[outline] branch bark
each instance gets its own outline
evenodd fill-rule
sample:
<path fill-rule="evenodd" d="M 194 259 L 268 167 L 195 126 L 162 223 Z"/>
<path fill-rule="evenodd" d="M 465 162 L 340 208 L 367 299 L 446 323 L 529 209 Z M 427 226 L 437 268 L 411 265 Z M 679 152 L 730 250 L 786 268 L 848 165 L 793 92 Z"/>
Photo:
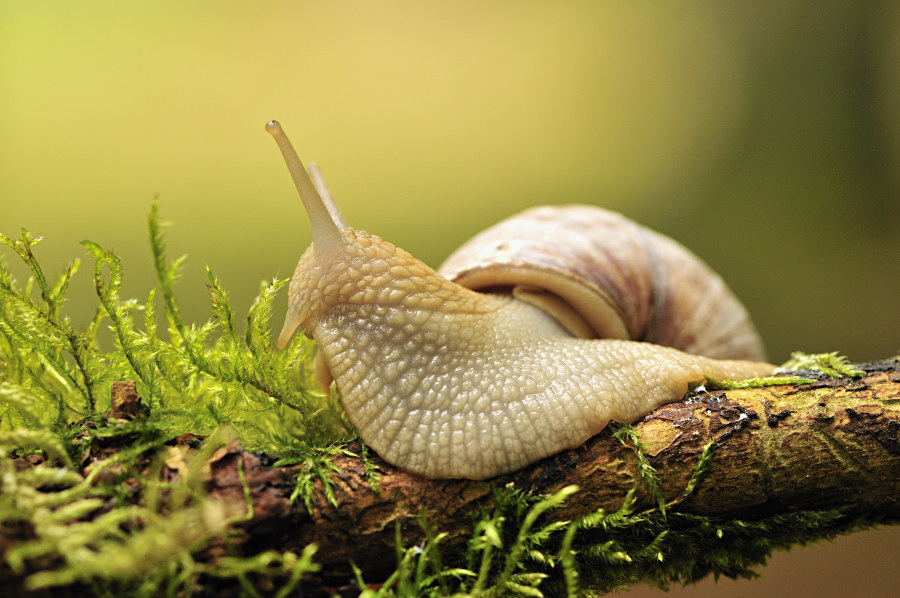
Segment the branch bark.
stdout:
<path fill-rule="evenodd" d="M 662 494 L 679 512 L 747 520 L 796 511 L 840 507 L 849 515 L 866 514 L 888 521 L 900 520 L 900 358 L 859 367 L 868 373 L 860 379 L 827 379 L 808 384 L 710 392 L 662 407 L 634 425 L 646 454 L 657 473 Z M 418 519 L 423 513 L 432 529 L 450 534 L 441 544 L 446 549 L 461 548 L 471 535 L 471 512 L 494 507 L 493 485 L 512 486 L 545 495 L 575 483 L 581 490 L 550 516 L 565 521 L 598 510 L 618 511 L 628 491 L 636 488 L 636 509 L 651 508 L 657 503 L 640 476 L 636 449 L 605 430 L 579 448 L 555 455 L 520 471 L 487 481 L 429 480 L 401 471 L 369 452 L 380 477 L 380 492 L 375 492 L 368 481 L 359 443 L 345 446 L 349 454 L 334 458 L 333 493 L 337 506 L 330 504 L 324 483 L 316 482 L 309 511 L 301 501 L 290 503 L 298 468 L 273 468 L 271 457 L 245 451 L 237 443 L 217 452 L 210 464 L 209 494 L 246 513 L 246 489 L 250 491 L 254 512 L 229 541 L 229 550 L 251 555 L 267 549 L 300 551 L 311 542 L 318 546 L 315 560 L 323 567 L 309 589 L 331 590 L 352 587 L 351 561 L 360 567 L 366 580 L 381 580 L 396 568 L 395 527 L 400 526 L 405 547 L 425 539 Z M 712 462 L 693 494 L 680 501 L 706 444 L 712 443 Z M 178 437 L 176 444 L 193 444 L 197 437 Z"/>
<path fill-rule="evenodd" d="M 667 501 L 678 499 L 690 480 L 704 446 L 712 441 L 713 461 L 697 489 L 677 506 L 678 511 L 745 520 L 805 509 L 845 508 L 848 513 L 876 513 L 888 520 L 900 520 L 900 363 L 896 360 L 861 366 L 869 372 L 861 379 L 827 379 L 809 384 L 714 392 L 661 407 L 635 425 Z M 636 486 L 636 508 L 650 508 L 656 503 L 638 473 L 636 452 L 604 431 L 579 448 L 555 455 L 518 472 L 486 481 L 427 480 L 400 470 L 373 456 L 380 475 L 380 494 L 370 488 L 362 460 L 356 456 L 337 457 L 334 492 L 337 508 L 328 502 L 323 484 L 317 484 L 311 511 L 299 504 L 292 507 L 286 497 L 293 488 L 294 471 L 267 469 L 256 456 L 236 449 L 214 464 L 213 493 L 231 500 L 241 500 L 243 489 L 236 475 L 228 475 L 240 459 L 254 493 L 255 517 L 245 528 L 247 544 L 256 548 L 299 549 L 310 542 L 318 544 L 317 561 L 323 564 L 320 582 L 326 587 L 339 587 L 350 578 L 349 561 L 361 566 L 367 579 L 381 579 L 396 567 L 395 525 L 400 523 L 406 547 L 423 539 L 424 533 L 415 519 L 423 512 L 433 529 L 450 533 L 443 547 L 465 543 L 471 531 L 470 513 L 480 507 L 490 509 L 495 499 L 490 486 L 513 484 L 520 489 L 547 494 L 573 483 L 582 489 L 552 516 L 565 521 L 601 509 L 616 512 L 628 491 Z M 361 447 L 352 442 L 348 451 L 359 454 Z"/>

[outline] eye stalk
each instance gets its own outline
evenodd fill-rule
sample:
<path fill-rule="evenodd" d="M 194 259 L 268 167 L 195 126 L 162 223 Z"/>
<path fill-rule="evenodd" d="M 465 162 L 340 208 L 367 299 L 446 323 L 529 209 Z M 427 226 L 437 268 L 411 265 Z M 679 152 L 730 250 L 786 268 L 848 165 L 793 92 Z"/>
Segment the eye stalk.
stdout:
<path fill-rule="evenodd" d="M 318 191 L 310 176 L 278 121 L 272 120 L 266 124 L 266 130 L 275 140 L 281 152 L 307 213 L 311 226 L 315 251 L 325 254 L 335 253 L 343 246 L 341 231 L 345 226 L 342 218 L 333 204 L 325 201 Z"/>

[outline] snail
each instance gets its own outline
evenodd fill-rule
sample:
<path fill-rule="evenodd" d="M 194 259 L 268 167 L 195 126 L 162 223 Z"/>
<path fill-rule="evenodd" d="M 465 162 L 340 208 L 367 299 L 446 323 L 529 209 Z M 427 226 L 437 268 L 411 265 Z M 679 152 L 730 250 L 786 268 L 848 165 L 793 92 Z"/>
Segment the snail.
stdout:
<path fill-rule="evenodd" d="M 265 128 L 277 141 L 309 217 L 313 240 L 299 262 L 289 286 L 289 311 L 276 345 L 283 349 L 298 326 L 318 343 L 319 382 L 326 387 L 334 380 L 346 413 L 364 441 L 390 464 L 426 477 L 483 479 L 513 471 L 550 455 L 579 446 L 613 420 L 630 424 L 663 404 L 679 400 L 691 386 L 707 377 L 737 379 L 771 374 L 775 366 L 765 363 L 762 345 L 744 308 L 714 273 L 685 248 L 614 213 L 584 205 L 531 209 L 482 233 L 461 247 L 437 272 L 399 248 L 367 232 L 347 227 L 320 183 L 314 185 L 278 122 L 270 121 Z"/>

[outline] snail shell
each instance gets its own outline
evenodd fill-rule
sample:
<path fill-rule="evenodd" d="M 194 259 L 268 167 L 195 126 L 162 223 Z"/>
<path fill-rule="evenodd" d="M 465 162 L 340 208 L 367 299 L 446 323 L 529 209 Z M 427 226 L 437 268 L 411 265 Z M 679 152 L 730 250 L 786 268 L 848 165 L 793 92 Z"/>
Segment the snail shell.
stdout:
<path fill-rule="evenodd" d="M 480 233 L 455 251 L 438 269 L 438 273 L 472 290 L 495 291 L 518 287 L 542 290 L 561 300 L 563 308 L 572 308 L 557 319 L 574 323 L 566 326 L 576 337 L 630 339 L 672 347 L 690 353 L 719 359 L 766 360 L 763 345 L 747 311 L 717 274 L 686 248 L 669 238 L 641 226 L 619 214 L 592 206 L 542 206 L 521 212 Z"/>

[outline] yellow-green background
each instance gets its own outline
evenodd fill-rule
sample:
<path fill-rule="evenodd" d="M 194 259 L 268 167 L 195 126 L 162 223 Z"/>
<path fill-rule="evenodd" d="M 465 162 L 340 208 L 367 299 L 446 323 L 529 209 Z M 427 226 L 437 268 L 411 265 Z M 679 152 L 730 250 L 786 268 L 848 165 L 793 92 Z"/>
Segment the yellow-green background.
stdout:
<path fill-rule="evenodd" d="M 283 163 L 262 125 L 271 117 L 281 120 L 304 159 L 319 162 L 349 222 L 390 239 L 433 265 L 470 235 L 518 209 L 544 203 L 585 202 L 616 209 L 685 243 L 723 275 L 752 312 L 776 362 L 793 350 L 838 350 L 857 360 L 887 357 L 900 348 L 900 8 L 875 2 L 680 3 L 652 2 L 83 2 L 0 0 L 0 231 L 15 236 L 21 226 L 45 236 L 38 255 L 54 274 L 84 250 L 76 243 L 86 237 L 120 253 L 126 264 L 126 294 L 143 298 L 152 282 L 145 222 L 151 199 L 158 196 L 163 217 L 175 223 L 168 236 L 171 255 L 190 254 L 180 291 L 189 318 L 206 318 L 203 264 L 213 267 L 243 312 L 262 279 L 289 275 L 310 237 Z M 772 592 L 765 584 L 820 585 L 820 595 L 858 587 L 861 566 L 883 567 L 861 577 L 898 586 L 897 532 L 876 532 L 845 540 L 870 546 L 850 567 L 856 580 L 835 581 L 836 564 L 815 575 L 792 572 L 802 561 L 780 558 L 761 582 L 719 585 L 716 592 Z M 89 272 L 80 273 L 69 306 L 77 321 L 86 320 L 91 288 Z M 822 564 L 828 552 L 800 551 Z"/>

